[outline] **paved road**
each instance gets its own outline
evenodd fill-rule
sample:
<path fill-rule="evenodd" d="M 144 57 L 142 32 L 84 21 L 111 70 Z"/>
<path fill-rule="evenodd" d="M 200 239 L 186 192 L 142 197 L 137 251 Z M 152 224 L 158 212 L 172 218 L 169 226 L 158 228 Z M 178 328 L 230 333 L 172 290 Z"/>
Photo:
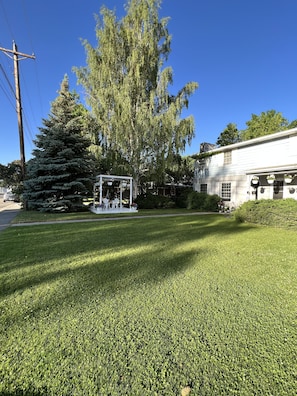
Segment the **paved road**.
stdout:
<path fill-rule="evenodd" d="M 0 199 L 0 232 L 2 231 L 10 225 L 10 223 L 17 214 L 20 209 L 20 204 L 18 203 L 13 202 L 9 201 L 7 202 L 3 202 L 3 198 L 1 196 Z"/>

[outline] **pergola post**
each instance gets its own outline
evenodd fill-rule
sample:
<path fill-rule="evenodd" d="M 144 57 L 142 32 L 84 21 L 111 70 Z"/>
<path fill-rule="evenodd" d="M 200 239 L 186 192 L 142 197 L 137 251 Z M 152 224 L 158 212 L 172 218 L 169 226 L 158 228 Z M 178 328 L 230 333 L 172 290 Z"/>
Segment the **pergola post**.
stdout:
<path fill-rule="evenodd" d="M 97 181 L 94 184 L 93 211 L 96 213 L 100 213 L 100 209 L 102 209 L 103 201 L 103 189 L 104 181 L 111 184 L 118 181 L 119 183 L 118 187 L 119 189 L 119 207 L 113 206 L 109 210 L 124 212 L 137 209 L 132 206 L 133 202 L 133 178 L 129 176 L 104 175 L 103 175 L 98 175 L 96 178 Z M 123 183 L 129 184 L 129 208 L 125 208 L 122 203 L 123 197 Z M 99 208 L 97 208 L 95 203 L 96 201 L 96 197 L 98 193 L 98 186 L 99 188 Z"/>
<path fill-rule="evenodd" d="M 129 185 L 130 183 L 130 207 L 132 206 L 133 200 L 133 180 L 131 177 L 130 181 Z"/>
<path fill-rule="evenodd" d="M 102 205 L 102 197 L 103 199 L 102 194 L 102 175 L 100 175 L 99 186 L 99 205 Z"/>

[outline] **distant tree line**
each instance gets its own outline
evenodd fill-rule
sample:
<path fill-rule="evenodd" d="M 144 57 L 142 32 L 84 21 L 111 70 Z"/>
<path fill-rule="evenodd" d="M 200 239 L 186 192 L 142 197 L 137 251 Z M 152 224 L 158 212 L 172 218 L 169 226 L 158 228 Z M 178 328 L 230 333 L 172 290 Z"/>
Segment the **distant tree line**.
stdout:
<path fill-rule="evenodd" d="M 290 122 L 285 118 L 283 117 L 282 113 L 278 112 L 274 110 L 268 110 L 270 111 L 263 112 L 259 115 L 252 114 L 252 116 L 250 120 L 246 122 L 247 128 L 241 131 L 237 129 L 237 125 L 233 123 L 229 123 L 219 136 L 216 142 L 216 144 L 220 147 L 236 143 L 271 134 L 296 127 L 297 127 L 297 120 Z"/>

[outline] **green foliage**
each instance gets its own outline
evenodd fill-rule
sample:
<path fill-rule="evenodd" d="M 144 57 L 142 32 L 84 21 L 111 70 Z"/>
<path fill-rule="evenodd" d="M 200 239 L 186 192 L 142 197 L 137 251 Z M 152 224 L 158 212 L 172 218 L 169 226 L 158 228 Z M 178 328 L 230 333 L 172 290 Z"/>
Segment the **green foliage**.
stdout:
<path fill-rule="evenodd" d="M 188 384 L 191 389 L 190 395 L 208 396 L 223 395 L 294 395 L 296 390 L 296 277 L 295 232 L 245 224 L 237 224 L 232 219 L 216 214 L 111 221 L 9 228 L 0 234 L 1 259 L 0 268 L 0 342 L 1 348 L 0 371 L 0 395 L 93 395 L 156 395 L 177 396 Z"/>
<path fill-rule="evenodd" d="M 21 164 L 19 160 L 15 160 L 6 166 L 0 164 L 0 179 L 4 181 L 2 183 L 4 187 L 10 187 L 17 198 L 15 199 L 19 200 L 21 195 L 23 191 L 22 172 Z"/>
<path fill-rule="evenodd" d="M 277 200 L 267 200 L 249 201 L 245 203 L 239 208 L 235 211 L 234 215 L 237 221 L 242 222 L 246 222 L 255 223 L 277 227 L 283 227 L 288 228 L 297 226 L 297 200 L 289 198 L 291 199 Z"/>
<path fill-rule="evenodd" d="M 48 119 L 43 121 L 44 127 L 40 128 L 40 132 L 35 142 L 36 148 L 33 152 L 34 157 L 27 164 L 27 177 L 24 184 L 25 189 L 23 197 L 27 204 L 28 209 L 52 212 L 67 212 L 84 210 L 83 199 L 91 194 L 92 188 L 93 166 L 93 159 L 88 149 L 91 142 L 83 134 L 85 126 L 81 106 L 77 102 L 77 95 L 69 91 L 68 79 L 65 75 L 58 96 L 51 106 L 51 113 Z"/>
<path fill-rule="evenodd" d="M 141 194 L 134 200 L 137 204 L 139 209 L 164 209 L 171 208 L 175 207 L 175 203 L 173 201 L 170 197 L 148 193 L 144 193 L 146 194 Z"/>
<path fill-rule="evenodd" d="M 175 198 L 176 206 L 180 208 L 187 208 L 187 196 L 193 192 L 193 188 L 191 187 L 179 187 L 177 188 L 176 189 L 176 196 Z"/>
<path fill-rule="evenodd" d="M 138 209 L 158 209 L 162 208 L 164 209 L 176 207 L 197 210 L 211 211 L 216 212 L 218 209 L 218 204 L 220 197 L 216 195 L 210 195 L 193 191 L 193 189 L 189 187 L 185 187 L 183 188 L 178 188 L 176 197 L 171 197 L 153 194 L 151 193 L 140 194 L 135 200 L 138 205 Z"/>
<path fill-rule="evenodd" d="M 220 200 L 220 198 L 218 195 L 214 194 L 213 195 L 207 194 L 204 204 L 203 209 L 207 211 L 216 212 L 218 209 L 218 204 Z"/>
<path fill-rule="evenodd" d="M 293 122 L 292 120 L 288 126 L 288 129 L 292 129 L 297 127 L 297 120 L 293 120 Z"/>
<path fill-rule="evenodd" d="M 192 191 L 187 197 L 187 208 L 190 209 L 197 209 L 202 210 L 206 199 L 207 195 L 206 193 L 201 193 L 194 191 Z"/>
<path fill-rule="evenodd" d="M 179 155 L 174 155 L 172 161 L 171 166 L 166 169 L 166 175 L 170 177 L 169 183 L 173 181 L 176 184 L 189 185 L 193 185 L 193 184 L 195 161 L 191 156 L 185 156 L 183 157 Z M 161 181 L 164 182 L 164 179 Z"/>
<path fill-rule="evenodd" d="M 191 191 L 187 196 L 187 208 L 190 209 L 195 209 L 209 211 L 217 211 L 218 209 L 218 202 L 220 201 L 220 197 L 216 195 L 211 195 L 194 191 Z"/>
<path fill-rule="evenodd" d="M 282 113 L 278 112 L 274 110 L 263 112 L 259 115 L 252 114 L 252 119 L 246 122 L 247 128 L 241 132 L 241 140 L 244 141 L 278 132 L 288 128 L 288 120 L 283 117 Z"/>
<path fill-rule="evenodd" d="M 220 135 L 217 140 L 216 144 L 220 147 L 236 143 L 240 141 L 240 135 L 236 125 L 237 124 L 229 123 L 222 133 Z"/>
<path fill-rule="evenodd" d="M 186 142 L 190 142 L 194 134 L 194 121 L 192 117 L 181 119 L 182 110 L 188 107 L 189 96 L 194 93 L 198 86 L 196 82 L 187 83 L 175 96 L 168 92 L 168 86 L 173 80 L 173 70 L 169 67 L 163 68 L 170 52 L 170 36 L 167 29 L 168 18 L 159 19 L 159 11 L 161 0 L 132 0 L 126 4 L 126 14 L 121 20 L 117 20 L 115 12 L 103 6 L 97 19 L 96 34 L 98 41 L 97 47 L 93 48 L 88 42 L 84 41 L 87 57 L 87 67 L 74 69 L 78 78 L 78 82 L 84 86 L 90 107 L 98 125 L 105 155 L 114 173 L 114 166 L 119 167 L 121 163 L 133 177 L 135 189 L 133 193 L 136 198 L 138 184 L 143 175 L 155 173 L 159 178 L 171 164 L 173 157 L 185 148 Z"/>

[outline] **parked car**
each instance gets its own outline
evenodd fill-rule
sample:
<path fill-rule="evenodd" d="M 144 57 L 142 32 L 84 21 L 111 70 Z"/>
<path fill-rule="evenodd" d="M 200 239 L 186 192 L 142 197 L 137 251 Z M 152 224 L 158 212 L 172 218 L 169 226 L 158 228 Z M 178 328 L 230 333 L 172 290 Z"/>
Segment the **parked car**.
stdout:
<path fill-rule="evenodd" d="M 5 192 L 3 196 L 3 202 L 10 201 L 15 201 L 16 197 L 14 196 L 16 195 L 11 192 Z"/>

